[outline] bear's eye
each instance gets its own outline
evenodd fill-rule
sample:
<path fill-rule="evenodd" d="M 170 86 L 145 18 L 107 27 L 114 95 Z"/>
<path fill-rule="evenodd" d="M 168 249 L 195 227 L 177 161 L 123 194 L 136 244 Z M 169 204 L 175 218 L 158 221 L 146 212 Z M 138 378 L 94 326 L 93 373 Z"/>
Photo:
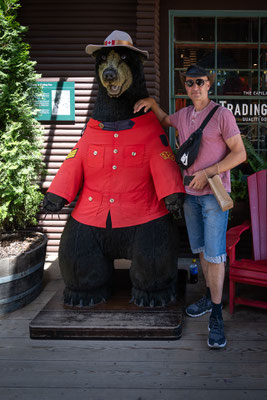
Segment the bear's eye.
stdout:
<path fill-rule="evenodd" d="M 128 57 L 124 54 L 122 54 L 121 57 L 122 60 L 124 60 Z"/>
<path fill-rule="evenodd" d="M 107 58 L 106 55 L 101 55 L 101 60 L 106 61 Z"/>

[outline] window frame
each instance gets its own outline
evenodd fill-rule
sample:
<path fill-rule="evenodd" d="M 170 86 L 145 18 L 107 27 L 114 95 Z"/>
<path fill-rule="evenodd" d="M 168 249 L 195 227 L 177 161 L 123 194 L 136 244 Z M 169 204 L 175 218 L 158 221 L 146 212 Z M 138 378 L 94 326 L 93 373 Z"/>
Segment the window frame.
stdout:
<path fill-rule="evenodd" d="M 174 40 L 174 22 L 176 17 L 211 17 L 215 19 L 214 30 L 214 42 L 203 42 L 206 44 L 214 44 L 215 54 L 215 60 L 214 71 L 216 72 L 215 87 L 215 94 L 208 96 L 215 101 L 230 100 L 256 100 L 260 104 L 263 100 L 267 100 L 267 96 L 254 95 L 245 96 L 247 95 L 217 95 L 217 74 L 218 70 L 228 71 L 240 71 L 257 72 L 258 76 L 258 86 L 257 90 L 260 91 L 260 77 L 262 72 L 267 69 L 260 69 L 260 52 L 262 48 L 261 45 L 267 46 L 267 42 L 261 42 L 261 19 L 267 17 L 267 10 L 261 10 L 257 11 L 253 10 L 242 11 L 236 10 L 229 11 L 217 10 L 169 10 L 169 113 L 172 114 L 175 112 L 175 99 L 187 99 L 187 94 L 175 95 L 175 87 L 174 83 L 175 77 L 175 71 L 184 70 L 181 68 L 175 68 L 174 64 L 175 44 L 178 42 Z M 218 19 L 222 17 L 239 18 L 259 18 L 258 33 L 258 42 L 218 42 L 218 33 L 217 35 Z M 218 44 L 221 45 L 225 44 L 238 45 L 238 44 L 257 45 L 258 57 L 258 68 L 253 69 L 249 68 L 244 69 L 238 68 L 228 69 L 230 68 L 218 68 L 217 57 Z M 238 122 L 239 127 L 257 125 L 257 146 L 256 150 L 267 153 L 267 148 L 260 149 L 260 132 L 261 126 L 266 126 L 266 122 L 257 121 L 257 123 Z M 170 128 L 169 133 L 170 143 L 172 148 L 175 148 L 175 128 Z M 185 44 L 196 44 L 199 42 L 193 41 L 189 41 Z"/>

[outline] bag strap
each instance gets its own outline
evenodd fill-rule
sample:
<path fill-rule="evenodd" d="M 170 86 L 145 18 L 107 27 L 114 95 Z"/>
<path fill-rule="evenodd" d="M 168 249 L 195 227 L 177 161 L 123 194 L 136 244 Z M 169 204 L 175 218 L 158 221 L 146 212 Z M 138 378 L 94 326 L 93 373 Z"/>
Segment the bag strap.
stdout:
<path fill-rule="evenodd" d="M 203 131 L 203 130 L 212 117 L 216 111 L 220 106 L 221 105 L 216 105 L 210 112 L 204 120 L 199 128 L 199 129 Z"/>

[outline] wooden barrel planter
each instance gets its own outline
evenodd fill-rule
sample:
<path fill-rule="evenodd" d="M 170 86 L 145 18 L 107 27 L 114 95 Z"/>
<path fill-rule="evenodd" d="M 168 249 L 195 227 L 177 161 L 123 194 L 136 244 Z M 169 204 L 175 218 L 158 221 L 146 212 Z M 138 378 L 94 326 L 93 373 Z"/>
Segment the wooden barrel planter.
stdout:
<path fill-rule="evenodd" d="M 26 251 L 18 256 L 12 256 L 0 259 L 0 314 L 4 314 L 13 311 L 26 305 L 36 298 L 42 290 L 44 265 L 46 252 L 47 240 L 47 236 L 39 232 L 35 233 L 44 239 L 37 246 L 30 250 Z"/>

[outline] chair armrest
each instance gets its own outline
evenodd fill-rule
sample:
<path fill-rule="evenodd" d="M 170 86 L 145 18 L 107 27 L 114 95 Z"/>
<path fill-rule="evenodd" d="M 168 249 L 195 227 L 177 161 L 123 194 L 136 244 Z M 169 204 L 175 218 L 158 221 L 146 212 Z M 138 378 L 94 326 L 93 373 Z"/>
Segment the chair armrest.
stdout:
<path fill-rule="evenodd" d="M 226 249 L 230 262 L 230 266 L 235 260 L 235 250 L 236 244 L 240 241 L 240 237 L 243 232 L 247 230 L 251 227 L 251 225 L 250 221 L 246 221 L 239 225 L 231 228 L 227 231 L 226 236 Z"/>

